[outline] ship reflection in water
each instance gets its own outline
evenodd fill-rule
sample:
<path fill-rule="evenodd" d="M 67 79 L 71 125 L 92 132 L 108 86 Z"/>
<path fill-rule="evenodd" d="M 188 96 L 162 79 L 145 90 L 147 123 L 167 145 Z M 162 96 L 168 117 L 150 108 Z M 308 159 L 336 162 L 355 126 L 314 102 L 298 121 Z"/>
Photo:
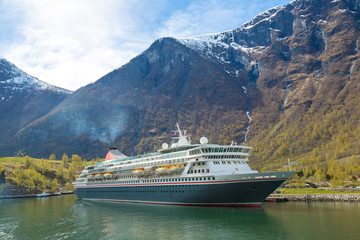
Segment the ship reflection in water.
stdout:
<path fill-rule="evenodd" d="M 79 200 L 73 205 L 74 215 L 78 219 L 79 228 L 85 230 L 89 226 L 93 226 L 91 232 L 86 237 L 117 239 L 170 239 L 260 239 L 270 235 L 287 238 L 283 228 L 274 217 L 269 216 L 264 208 L 247 208 L 243 209 L 229 208 L 216 208 L 175 206 L 127 203 L 97 202 Z"/>
<path fill-rule="evenodd" d="M 360 213 L 360 203 L 325 202 L 302 202 L 266 203 L 260 208 L 215 208 L 123 203 L 88 201 L 78 199 L 75 195 L 66 195 L 46 198 L 0 200 L 0 239 L 357 239 L 360 233 L 358 226 L 358 217 Z"/>

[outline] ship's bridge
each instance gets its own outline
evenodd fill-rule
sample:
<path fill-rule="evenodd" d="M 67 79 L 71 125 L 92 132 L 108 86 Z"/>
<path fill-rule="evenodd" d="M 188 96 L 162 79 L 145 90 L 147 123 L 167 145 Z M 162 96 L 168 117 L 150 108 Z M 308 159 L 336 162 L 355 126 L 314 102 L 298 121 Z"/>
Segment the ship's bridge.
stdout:
<path fill-rule="evenodd" d="M 248 155 L 250 153 L 251 149 L 251 147 L 243 146 L 233 146 L 231 145 L 227 146 L 213 145 L 207 144 L 205 145 L 199 145 L 194 147 L 197 147 L 191 150 L 190 151 L 190 155 L 194 155 L 204 153 L 240 153 Z"/>

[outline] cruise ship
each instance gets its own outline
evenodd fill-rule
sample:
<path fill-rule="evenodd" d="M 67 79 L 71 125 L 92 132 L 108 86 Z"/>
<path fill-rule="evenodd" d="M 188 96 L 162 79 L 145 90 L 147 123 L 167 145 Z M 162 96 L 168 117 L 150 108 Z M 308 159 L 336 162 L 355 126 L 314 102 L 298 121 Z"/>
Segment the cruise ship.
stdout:
<path fill-rule="evenodd" d="M 261 205 L 265 198 L 296 172 L 292 171 L 276 172 L 259 172 L 250 168 L 248 164 L 251 147 L 237 144 L 225 145 L 209 144 L 207 137 L 202 137 L 199 144 L 192 144 L 190 139 L 184 131 L 176 123 L 176 130 L 172 132 L 172 142 L 170 146 L 166 143 L 162 144 L 161 149 L 153 153 L 130 157 L 126 156 L 115 148 L 110 148 L 104 161 L 91 166 L 87 166 L 73 184 L 75 193 L 79 198 L 87 200 L 108 201 L 161 204 L 203 206 L 257 207 Z"/>

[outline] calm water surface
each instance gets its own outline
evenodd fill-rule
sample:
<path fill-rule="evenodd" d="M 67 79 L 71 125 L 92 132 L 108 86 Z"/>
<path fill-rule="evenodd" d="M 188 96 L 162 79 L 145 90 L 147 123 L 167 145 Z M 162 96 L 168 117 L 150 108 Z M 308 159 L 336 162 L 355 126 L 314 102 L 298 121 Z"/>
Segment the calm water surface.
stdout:
<path fill-rule="evenodd" d="M 262 208 L 252 209 L 218 208 L 187 207 L 122 203 L 94 202 L 80 200 L 74 195 L 61 196 L 38 199 L 26 199 L 0 200 L 0 239 L 359 239 L 360 233 L 360 203 L 325 202 L 305 202 L 265 203 Z"/>

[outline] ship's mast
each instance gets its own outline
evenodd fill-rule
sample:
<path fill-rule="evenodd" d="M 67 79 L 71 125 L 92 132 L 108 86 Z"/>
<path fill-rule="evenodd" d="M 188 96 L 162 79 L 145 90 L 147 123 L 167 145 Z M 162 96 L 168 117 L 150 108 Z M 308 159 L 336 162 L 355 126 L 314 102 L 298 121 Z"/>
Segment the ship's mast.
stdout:
<path fill-rule="evenodd" d="M 172 142 L 171 146 L 174 147 L 176 146 L 187 145 L 191 144 L 191 141 L 187 139 L 186 132 L 186 130 L 182 131 L 180 128 L 178 123 L 176 123 L 176 126 L 177 130 L 173 131 L 175 136 L 171 136 Z M 178 140 L 176 143 L 175 140 Z"/>
<path fill-rule="evenodd" d="M 176 123 L 177 128 L 179 133 L 179 138 L 182 138 L 183 136 L 182 131 L 181 131 L 178 123 Z"/>

